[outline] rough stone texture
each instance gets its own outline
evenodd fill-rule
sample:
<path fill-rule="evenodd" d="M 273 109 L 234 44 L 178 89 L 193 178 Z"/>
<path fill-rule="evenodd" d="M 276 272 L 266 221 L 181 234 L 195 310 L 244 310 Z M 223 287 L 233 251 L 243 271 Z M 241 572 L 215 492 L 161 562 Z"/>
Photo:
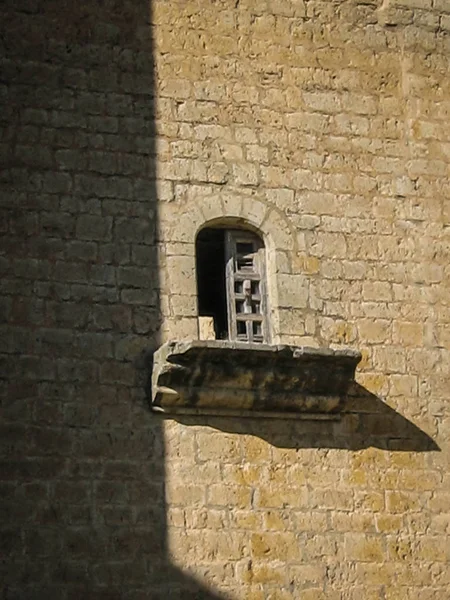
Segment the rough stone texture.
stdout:
<path fill-rule="evenodd" d="M 344 404 L 350 385 L 354 382 L 355 368 L 362 355 L 356 351 L 309 348 L 218 340 L 209 341 L 194 340 L 181 342 L 173 341 L 166 343 L 154 353 L 152 384 L 152 409 L 171 413 L 221 414 L 221 416 L 291 418 L 298 416 L 337 414 Z"/>
<path fill-rule="evenodd" d="M 166 290 L 188 303 L 195 297 L 194 244 L 196 232 L 207 222 L 235 223 L 244 220 L 263 234 L 268 254 L 269 296 L 274 343 L 356 348 L 363 352 L 354 399 L 339 423 L 250 421 L 190 418 L 167 423 L 167 476 L 170 549 L 176 561 L 233 599 L 405 600 L 419 596 L 437 600 L 449 595 L 450 500 L 449 457 L 449 256 L 449 111 L 450 107 L 448 5 L 430 1 L 242 1 L 238 2 L 156 2 L 155 7 L 155 42 L 161 115 L 157 128 L 165 140 L 158 175 L 165 185 L 158 233 L 165 244 Z M 196 316 L 175 310 L 173 295 L 165 301 L 164 340 L 196 337 Z"/>
<path fill-rule="evenodd" d="M 73 2 L 69 0 L 6 0 L 0 3 L 0 127 L 1 186 L 0 299 L 1 420 L 0 425 L 0 597 L 5 600 L 77 600 L 218 597 L 172 565 L 167 549 L 162 422 L 149 411 L 146 389 L 149 373 L 145 352 L 159 345 L 157 333 L 161 322 L 158 261 L 155 237 L 157 218 L 155 156 L 158 145 L 155 132 L 154 57 L 149 2 Z"/>
<path fill-rule="evenodd" d="M 446 0 L 179 0 L 79 2 L 68 0 L 6 0 L 0 4 L 1 250 L 2 463 L 0 467 L 2 516 L 2 594 L 7 599 L 59 598 L 63 599 L 226 598 L 233 600 L 440 600 L 449 596 L 450 506 L 448 391 L 450 387 L 450 190 L 449 185 L 450 135 L 450 9 Z M 339 423 L 187 418 L 163 421 L 149 411 L 146 396 L 149 367 L 142 353 L 170 339 L 197 338 L 194 241 L 197 230 L 206 222 L 246 222 L 261 232 L 266 243 L 273 343 L 356 348 L 364 354 L 347 413 Z"/>

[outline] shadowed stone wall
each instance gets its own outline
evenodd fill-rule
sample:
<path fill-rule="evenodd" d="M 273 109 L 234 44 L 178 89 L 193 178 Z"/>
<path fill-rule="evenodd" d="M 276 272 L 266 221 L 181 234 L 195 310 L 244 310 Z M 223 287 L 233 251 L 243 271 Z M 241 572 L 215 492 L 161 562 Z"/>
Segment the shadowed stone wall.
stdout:
<path fill-rule="evenodd" d="M 164 488 L 164 447 L 160 421 L 150 414 L 145 392 L 148 378 L 147 353 L 158 344 L 160 318 L 156 228 L 154 63 L 151 22 L 151 4 L 147 2 L 83 2 L 39 0 L 5 1 L 0 5 L 1 49 L 0 83 L 1 163 L 0 350 L 1 354 L 0 501 L 1 510 L 0 595 L 4 600 L 67 599 L 217 598 L 171 566 L 167 551 Z"/>

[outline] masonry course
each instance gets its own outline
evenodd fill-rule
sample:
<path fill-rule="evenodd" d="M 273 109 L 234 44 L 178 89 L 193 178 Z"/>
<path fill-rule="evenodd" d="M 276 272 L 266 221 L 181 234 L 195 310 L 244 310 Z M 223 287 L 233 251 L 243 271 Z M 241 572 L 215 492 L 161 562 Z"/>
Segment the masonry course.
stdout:
<path fill-rule="evenodd" d="M 441 600 L 449 595 L 450 501 L 448 406 L 450 323 L 449 293 L 450 9 L 444 0 L 304 0 L 251 1 L 165 0 L 102 4 L 19 0 L 1 4 L 3 30 L 0 73 L 1 239 L 1 416 L 2 592 L 7 600 L 27 598 L 96 599 L 201 598 L 241 600 Z M 222 419 L 218 418 L 163 420 L 149 412 L 150 353 L 165 341 L 197 338 L 195 235 L 204 223 L 220 219 L 229 224 L 244 220 L 261 231 L 266 241 L 272 332 L 275 343 L 354 348 L 362 353 L 351 411 L 334 423 Z"/>

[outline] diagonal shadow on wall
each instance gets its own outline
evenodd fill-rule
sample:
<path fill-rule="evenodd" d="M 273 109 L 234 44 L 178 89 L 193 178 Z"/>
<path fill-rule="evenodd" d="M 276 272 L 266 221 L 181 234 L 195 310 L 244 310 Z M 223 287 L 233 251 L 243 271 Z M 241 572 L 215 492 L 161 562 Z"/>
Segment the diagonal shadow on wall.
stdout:
<path fill-rule="evenodd" d="M 292 420 L 281 427 L 276 419 L 237 419 L 207 416 L 176 416 L 177 420 L 187 425 L 206 425 L 228 433 L 238 433 L 257 436 L 275 446 L 282 448 L 312 448 L 358 450 L 373 447 L 384 450 L 421 452 L 440 451 L 439 447 L 430 436 L 375 395 L 356 382 L 352 382 L 337 420 Z"/>
<path fill-rule="evenodd" d="M 0 469 L 1 537 L 0 590 L 3 599 L 64 599 L 219 599 L 218 595 L 172 565 L 168 549 L 164 480 L 163 421 L 151 414 L 145 397 L 146 371 L 141 359 L 143 349 L 159 345 L 160 306 L 157 240 L 158 202 L 156 159 L 156 121 L 161 118 L 156 105 L 151 3 L 144 1 L 7 0 L 0 6 L 0 89 L 3 168 L 0 175 L 2 220 L 1 259 L 1 376 Z"/>

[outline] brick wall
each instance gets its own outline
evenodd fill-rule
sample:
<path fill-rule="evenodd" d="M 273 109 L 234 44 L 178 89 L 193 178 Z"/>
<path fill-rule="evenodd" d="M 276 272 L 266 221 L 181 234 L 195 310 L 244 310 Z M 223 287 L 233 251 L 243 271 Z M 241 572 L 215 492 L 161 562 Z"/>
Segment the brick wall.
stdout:
<path fill-rule="evenodd" d="M 216 598 L 267 600 L 408 600 L 415 597 L 440 600 L 448 595 L 450 511 L 448 397 L 449 377 L 449 130 L 450 92 L 448 78 L 450 11 L 445 2 L 259 1 L 169 0 L 91 3 L 9 0 L 1 4 L 1 171 L 2 457 L 2 590 L 5 598 Z M 194 265 L 195 232 L 204 222 L 222 217 L 246 220 L 265 234 L 268 250 L 269 286 L 275 342 L 354 347 L 364 352 L 357 383 L 340 423 L 216 419 L 160 420 L 147 409 L 150 351 L 163 340 L 197 336 Z"/>

